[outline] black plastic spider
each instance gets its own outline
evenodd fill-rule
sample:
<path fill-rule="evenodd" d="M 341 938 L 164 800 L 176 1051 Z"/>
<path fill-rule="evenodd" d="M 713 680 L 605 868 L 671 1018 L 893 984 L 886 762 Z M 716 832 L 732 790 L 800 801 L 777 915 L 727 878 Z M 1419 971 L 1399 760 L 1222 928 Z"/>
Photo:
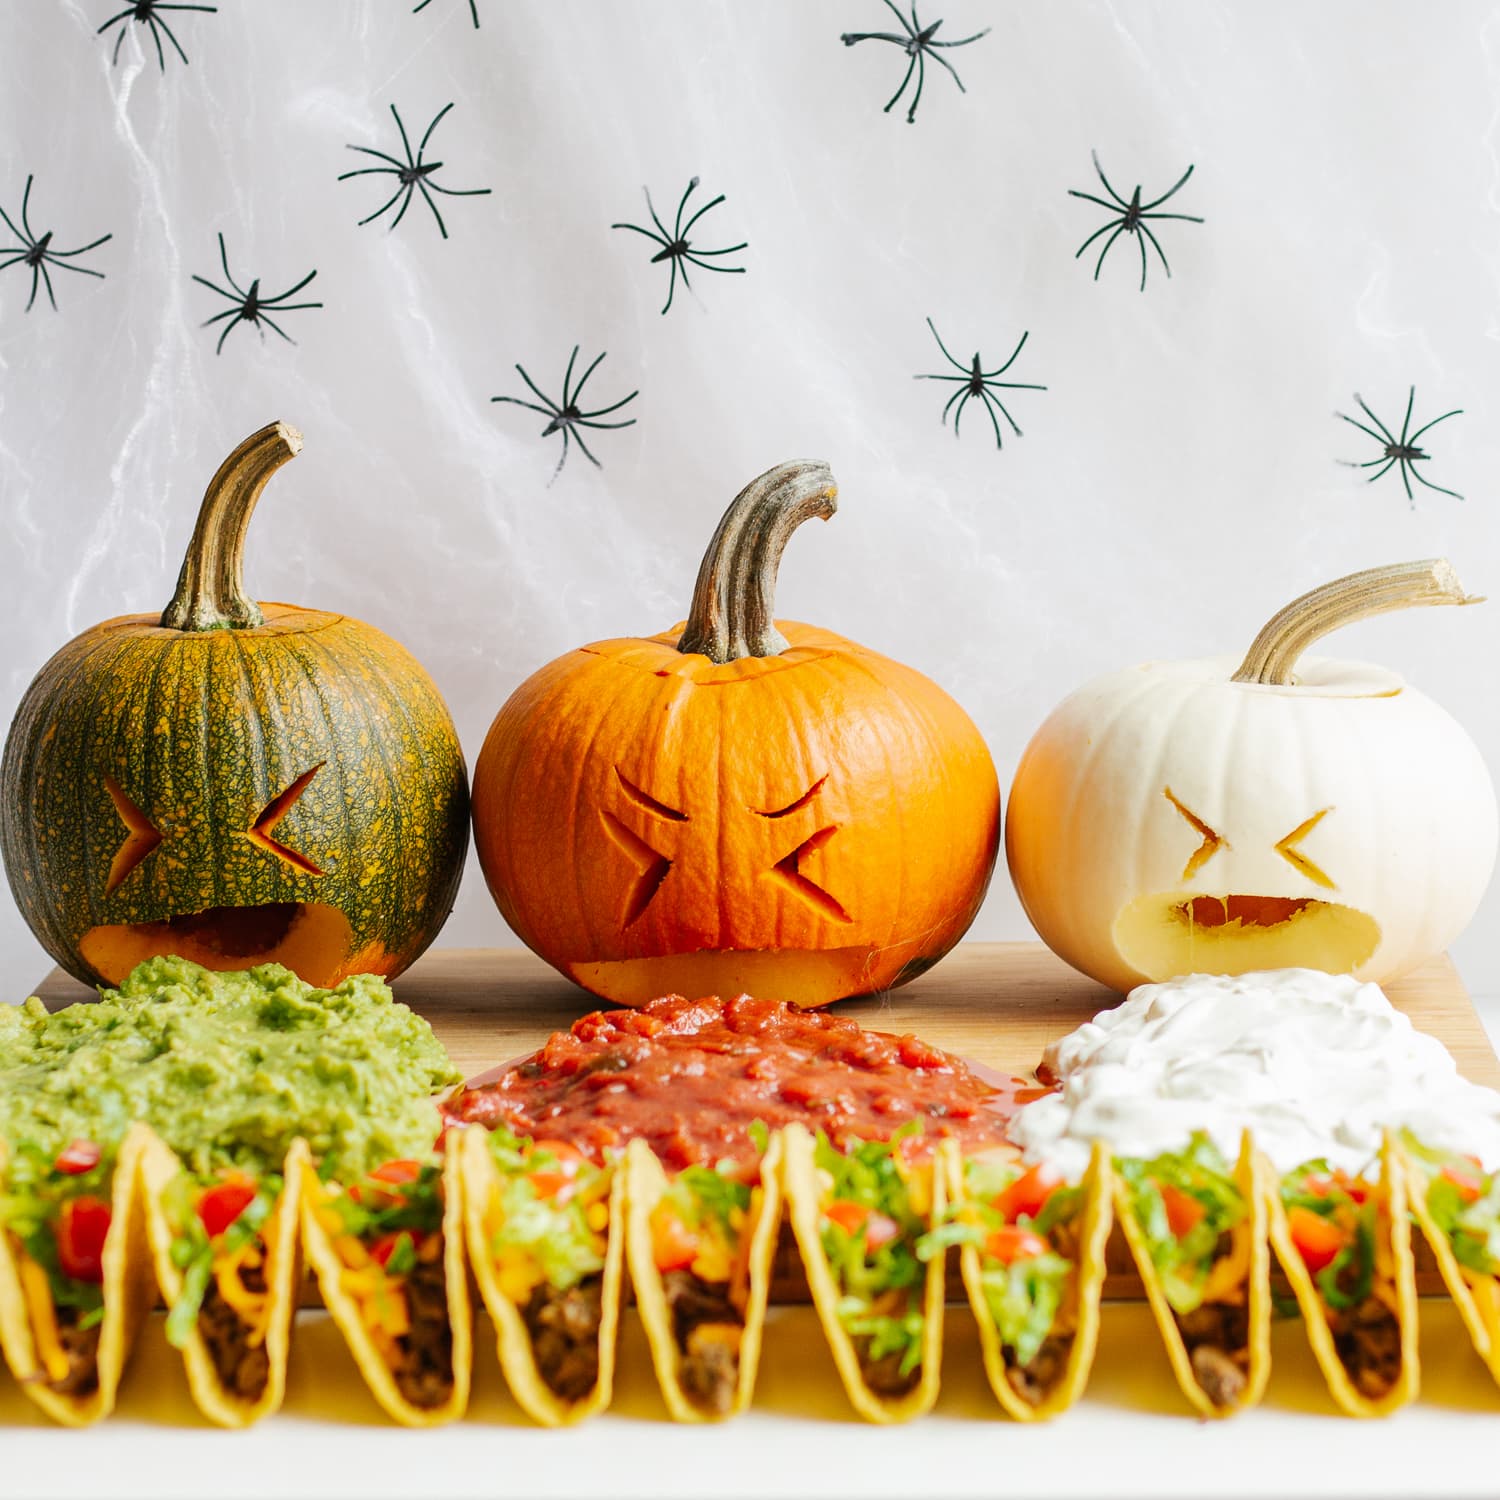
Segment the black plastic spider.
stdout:
<path fill-rule="evenodd" d="M 944 355 L 960 374 L 919 374 L 913 378 L 953 382 L 959 385 L 943 409 L 942 419 L 944 426 L 949 411 L 957 401 L 955 416 L 955 438 L 958 434 L 962 410 L 970 398 L 979 398 L 990 416 L 998 447 L 1003 449 L 1002 433 L 996 415 L 996 407 L 1011 426 L 1017 437 L 1023 435 L 1021 430 L 999 398 L 993 394 L 992 388 L 1046 390 L 1047 386 L 1000 381 L 998 377 L 1008 370 L 1019 355 L 1030 333 L 1025 331 L 1008 360 L 994 371 L 983 371 L 980 353 L 976 352 L 971 367 L 967 367 L 948 352 L 930 317 L 926 321 Z"/>
<path fill-rule="evenodd" d="M 917 76 L 917 87 L 906 116 L 907 122 L 913 124 L 925 79 L 925 60 L 929 54 L 950 73 L 961 92 L 967 92 L 953 65 L 933 49 L 961 47 L 978 40 L 989 33 L 990 28 L 960 40 L 943 42 L 932 40 L 943 22 L 940 18 L 924 28 L 919 21 L 913 0 L 909 22 L 893 0 L 883 0 L 902 28 L 902 33 L 842 33 L 841 40 L 848 47 L 866 40 L 879 40 L 900 46 L 911 59 L 900 86 L 882 111 L 888 113 L 903 95 L 915 69 Z"/>
<path fill-rule="evenodd" d="M 40 282 L 44 283 L 53 309 L 58 310 L 47 266 L 49 262 L 60 268 L 103 279 L 105 273 L 68 263 L 70 259 L 95 248 L 112 238 L 112 234 L 107 234 L 78 249 L 64 252 L 51 249 L 53 231 L 49 230 L 38 239 L 29 227 L 29 199 L 34 176 L 28 175 L 23 195 L 20 230 L 0 207 L 0 218 L 22 243 L 0 249 L 0 272 L 16 264 L 25 264 L 32 269 L 32 287 L 25 311 L 29 312 L 34 304 Z"/>
<path fill-rule="evenodd" d="M 542 393 L 519 363 L 515 367 L 525 383 L 543 404 L 539 405 L 524 399 L 506 396 L 493 397 L 491 401 L 517 404 L 548 417 L 548 421 L 541 434 L 547 436 L 560 431 L 563 437 L 563 449 L 553 476 L 554 481 L 560 473 L 567 458 L 570 438 L 576 442 L 587 459 L 597 467 L 603 467 L 586 445 L 578 428 L 619 429 L 635 424 L 635 418 L 615 423 L 604 423 L 596 419 L 621 409 L 639 394 L 638 390 L 607 407 L 590 412 L 579 411 L 578 402 L 585 384 L 606 354 L 601 352 L 579 378 L 576 388 L 572 386 L 572 374 L 580 346 L 575 346 L 568 362 L 561 404 L 555 403 Z"/>
<path fill-rule="evenodd" d="M 261 298 L 259 294 L 260 280 L 253 280 L 248 290 L 241 289 L 229 271 L 224 236 L 219 234 L 218 239 L 224 276 L 233 290 L 229 291 L 196 274 L 191 278 L 236 304 L 206 320 L 202 326 L 208 327 L 225 319 L 229 319 L 221 333 L 216 348 L 216 355 L 221 352 L 229 333 L 242 321 L 258 324 L 264 323 L 288 342 L 296 343 L 268 314 L 268 310 L 283 313 L 288 311 L 322 307 L 323 303 L 292 304 L 285 301 L 311 282 L 318 273 L 314 270 L 290 289 L 273 297 Z"/>
<path fill-rule="evenodd" d="M 480 26 L 477 4 L 477 0 L 468 0 L 474 28 L 479 30 Z M 415 6 L 412 13 L 416 14 L 423 10 L 433 0 L 420 0 L 420 3 Z"/>
<path fill-rule="evenodd" d="M 135 0 L 132 4 L 102 24 L 95 34 L 102 34 L 115 25 L 121 26 L 112 57 L 112 65 L 117 64 L 121 48 L 128 29 L 124 23 L 132 19 L 147 26 L 150 31 L 158 56 L 160 71 L 165 72 L 165 61 L 161 38 L 163 32 L 185 65 L 189 60 L 167 22 L 159 13 L 165 11 L 189 11 L 217 13 L 217 5 L 165 3 L 162 0 Z"/>
<path fill-rule="evenodd" d="M 651 264 L 669 261 L 671 269 L 668 298 L 661 312 L 664 316 L 672 305 L 680 261 L 682 278 L 686 287 L 691 290 L 687 272 L 688 262 L 705 270 L 731 274 L 743 274 L 746 268 L 721 266 L 704 261 L 701 257 L 727 255 L 747 248 L 748 242 L 717 250 L 698 250 L 692 248 L 687 237 L 694 224 L 710 210 L 725 201 L 725 195 L 720 195 L 698 209 L 684 226 L 682 220 L 689 197 L 699 185 L 700 179 L 694 176 L 690 181 L 677 210 L 673 231 L 669 234 L 654 210 L 648 189 L 643 189 L 651 218 L 656 227 L 656 232 L 631 223 L 614 223 L 612 229 L 628 229 L 645 236 L 663 248 L 651 258 Z"/>
<path fill-rule="evenodd" d="M 422 138 L 414 158 L 404 125 L 394 103 L 390 107 L 399 129 L 406 160 L 401 161 L 383 152 L 360 146 L 348 146 L 350 150 L 373 156 L 390 165 L 366 169 L 356 169 L 340 175 L 339 182 L 360 175 L 396 175 L 399 184 L 396 192 L 374 212 L 359 221 L 360 227 L 380 217 L 399 199 L 403 200 L 388 230 L 394 230 L 406 213 L 415 192 L 420 191 L 434 215 L 443 238 L 448 238 L 448 232 L 430 192 L 438 192 L 453 196 L 489 195 L 491 189 L 457 190 L 445 188 L 431 180 L 431 175 L 443 166 L 442 161 L 424 162 L 422 156 L 430 137 L 443 117 L 455 106 L 451 101 L 432 120 Z"/>
<path fill-rule="evenodd" d="M 1411 390 L 1399 440 L 1395 438 L 1356 392 L 1353 398 L 1375 425 L 1377 432 L 1359 421 L 1339 412 L 1334 414 L 1382 444 L 1383 454 L 1374 460 L 1363 463 L 1339 460 L 1344 465 L 1361 469 L 1379 467 L 1376 473 L 1368 476 L 1368 482 L 1373 482 L 1381 477 L 1394 465 L 1398 466 L 1409 501 L 1414 508 L 1414 498 L 1410 480 L 1414 478 L 1426 487 L 1462 501 L 1464 497 L 1456 492 L 1428 482 L 1414 467 L 1417 462 L 1429 460 L 1431 456 L 1417 445 L 1417 440 L 1434 426 L 1452 416 L 1462 414 L 1462 409 L 1456 409 L 1437 417 L 1409 435 L 1415 393 L 1414 385 Z"/>
<path fill-rule="evenodd" d="M 1137 185 L 1129 201 L 1122 199 L 1105 177 L 1096 152 L 1091 152 L 1095 169 L 1112 202 L 1077 190 L 1068 190 L 1070 195 L 1099 205 L 1119 215 L 1109 221 L 1087 239 L 1075 254 L 1075 260 L 1101 235 L 1113 229 L 1100 254 L 1093 277 L 1097 281 L 1109 249 L 1121 233 L 1136 234 L 1141 256 L 1141 291 L 1145 290 L 1147 273 L 1146 239 L 1154 247 L 1169 278 L 1172 274 L 1165 254 L 1146 221 L 1171 219 L 1201 224 L 1205 221 L 1200 217 L 1151 211 L 1169 199 L 1185 185 L 1195 168 L 1192 164 L 1169 191 L 1149 203 L 1141 204 L 1141 187 Z"/>

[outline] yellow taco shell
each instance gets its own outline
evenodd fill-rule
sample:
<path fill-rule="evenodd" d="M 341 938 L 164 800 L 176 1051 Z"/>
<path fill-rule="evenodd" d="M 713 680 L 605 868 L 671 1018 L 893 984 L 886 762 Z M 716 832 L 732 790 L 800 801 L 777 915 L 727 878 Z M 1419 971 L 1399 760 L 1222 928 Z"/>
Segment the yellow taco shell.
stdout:
<path fill-rule="evenodd" d="M 444 1402 L 430 1407 L 419 1406 L 402 1394 L 390 1366 L 361 1317 L 357 1301 L 341 1283 L 345 1268 L 327 1230 L 316 1216 L 327 1194 L 308 1153 L 296 1155 L 301 1167 L 300 1205 L 304 1252 L 317 1278 L 323 1301 L 338 1326 L 370 1390 L 383 1409 L 398 1422 L 408 1427 L 433 1427 L 459 1418 L 467 1408 L 472 1368 L 472 1326 L 463 1227 L 463 1186 L 459 1160 L 463 1131 L 450 1131 L 445 1144 L 443 1169 L 444 1211 L 442 1224 L 444 1278 L 452 1336 L 452 1388 Z"/>
<path fill-rule="evenodd" d="M 1233 1176 L 1247 1207 L 1247 1216 L 1239 1228 L 1248 1238 L 1248 1263 L 1246 1273 L 1248 1325 L 1248 1365 L 1245 1385 L 1236 1402 L 1220 1405 L 1211 1400 L 1194 1372 L 1191 1358 L 1151 1256 L 1149 1242 L 1135 1215 L 1127 1184 L 1111 1170 L 1116 1211 L 1181 1391 L 1202 1417 L 1227 1417 L 1257 1404 L 1264 1394 L 1270 1370 L 1270 1254 L 1267 1241 L 1267 1170 L 1246 1130 Z"/>
<path fill-rule="evenodd" d="M 936 1400 L 939 1384 L 945 1292 L 945 1256 L 939 1253 L 929 1263 L 922 1299 L 924 1322 L 920 1379 L 912 1390 L 899 1397 L 881 1396 L 866 1383 L 852 1339 L 837 1316 L 839 1292 L 822 1246 L 818 1220 L 821 1194 L 815 1159 L 815 1138 L 800 1124 L 791 1124 L 782 1133 L 784 1195 L 811 1293 L 834 1359 L 852 1405 L 861 1416 L 878 1423 L 901 1423 L 928 1412 Z M 933 1165 L 929 1225 L 939 1220 L 943 1212 L 946 1174 Z"/>
<path fill-rule="evenodd" d="M 1377 1224 L 1376 1276 L 1386 1275 L 1392 1283 L 1402 1358 L 1400 1374 L 1389 1390 L 1376 1399 L 1358 1391 L 1339 1356 L 1323 1299 L 1293 1242 L 1279 1189 L 1279 1177 L 1267 1163 L 1263 1170 L 1269 1211 L 1270 1239 L 1300 1307 L 1314 1354 L 1322 1369 L 1335 1402 L 1346 1414 L 1357 1417 L 1384 1417 L 1414 1399 L 1419 1383 L 1415 1270 L 1412 1250 L 1406 1174 L 1393 1135 L 1387 1130 L 1382 1144 Z"/>
<path fill-rule="evenodd" d="M 969 1304 L 977 1323 L 986 1373 L 995 1397 L 1008 1416 L 1019 1421 L 1047 1421 L 1069 1408 L 1084 1390 L 1092 1366 L 1098 1338 L 1102 1291 L 1106 1270 L 1105 1249 L 1112 1222 L 1111 1178 L 1106 1147 L 1096 1142 L 1082 1184 L 1084 1192 L 1078 1254 L 1068 1299 L 1074 1322 L 1072 1341 L 1064 1367 L 1042 1400 L 1034 1404 L 1024 1398 L 1010 1380 L 1011 1365 L 992 1317 L 982 1282 L 983 1258 L 978 1246 L 965 1244 L 960 1251 L 960 1268 Z M 964 1194 L 964 1160 L 957 1142 L 948 1139 L 942 1146 L 942 1159 L 947 1176 L 946 1194 L 950 1204 L 959 1202 Z"/>
<path fill-rule="evenodd" d="M 123 1372 L 142 1321 L 154 1301 L 155 1291 L 137 1187 L 137 1161 L 144 1142 L 143 1126 L 133 1126 L 118 1148 L 111 1186 L 111 1223 L 102 1254 L 103 1313 L 97 1350 L 97 1385 L 87 1395 L 71 1395 L 51 1389 L 46 1366 L 46 1349 L 39 1346 L 33 1318 L 52 1328 L 53 1307 L 44 1277 L 35 1276 L 7 1233 L 0 1229 L 0 1344 L 7 1364 L 27 1395 L 53 1420 L 75 1428 L 89 1425 L 112 1412 Z M 0 1175 L 4 1167 L 4 1148 L 0 1145 Z"/>
<path fill-rule="evenodd" d="M 301 1281 L 300 1191 L 311 1156 L 304 1140 L 295 1141 L 282 1170 L 284 1188 L 262 1233 L 265 1250 L 266 1307 L 260 1332 L 269 1363 L 265 1387 L 255 1398 L 237 1394 L 224 1383 L 203 1336 L 195 1324 L 181 1352 L 192 1396 L 200 1411 L 213 1422 L 224 1427 L 245 1427 L 279 1408 L 284 1397 L 291 1330 Z M 145 1126 L 138 1167 L 140 1191 L 157 1286 L 168 1311 L 182 1294 L 184 1274 L 171 1258 L 173 1234 L 161 1197 L 185 1169 L 175 1152 Z"/>
<path fill-rule="evenodd" d="M 781 1220 L 781 1139 L 774 1136 L 761 1162 L 761 1183 L 753 1189 L 749 1214 L 742 1234 L 748 1237 L 748 1288 L 733 1399 L 725 1413 L 714 1412 L 691 1398 L 680 1377 L 681 1354 L 661 1274 L 656 1267 L 650 1216 L 669 1186 L 668 1174 L 644 1140 L 632 1140 L 625 1157 L 627 1212 L 626 1249 L 638 1307 L 662 1393 L 673 1419 L 682 1422 L 712 1421 L 738 1415 L 749 1406 L 756 1379 L 775 1251 Z"/>
<path fill-rule="evenodd" d="M 627 1173 L 618 1166 L 614 1167 L 607 1204 L 609 1217 L 602 1279 L 597 1381 L 591 1391 L 576 1400 L 563 1399 L 548 1386 L 537 1365 L 531 1337 L 520 1308 L 501 1290 L 486 1226 L 491 1202 L 500 1185 L 500 1174 L 487 1147 L 487 1132 L 477 1126 L 463 1130 L 463 1168 L 465 1176 L 466 1226 L 470 1259 L 481 1297 L 496 1329 L 499 1362 L 518 1405 L 534 1420 L 546 1426 L 568 1426 L 606 1409 L 612 1398 L 624 1259 Z"/>

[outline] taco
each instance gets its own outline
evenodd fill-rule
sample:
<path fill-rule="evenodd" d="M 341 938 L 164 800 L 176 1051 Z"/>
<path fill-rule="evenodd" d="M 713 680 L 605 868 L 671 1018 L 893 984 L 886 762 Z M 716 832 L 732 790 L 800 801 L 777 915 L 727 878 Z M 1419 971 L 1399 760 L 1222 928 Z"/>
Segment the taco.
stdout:
<path fill-rule="evenodd" d="M 1115 1208 L 1182 1391 L 1201 1415 L 1221 1418 L 1256 1404 L 1263 1395 L 1270 1368 L 1270 1296 L 1266 1198 L 1261 1162 L 1246 1131 L 1236 1166 L 1232 1169 L 1207 1136 L 1196 1132 L 1183 1150 L 1150 1158 L 1121 1158 L 1113 1162 Z"/>
<path fill-rule="evenodd" d="M 626 1173 L 615 1163 L 598 1165 L 564 1142 L 518 1136 L 504 1127 L 463 1129 L 467 1232 L 470 1258 L 483 1301 L 496 1327 L 500 1363 L 517 1402 L 535 1420 L 549 1426 L 569 1425 L 606 1408 L 611 1400 L 624 1258 Z"/>
<path fill-rule="evenodd" d="M 884 1423 L 908 1420 L 930 1409 L 938 1391 L 945 1285 L 945 1254 L 941 1246 L 929 1245 L 926 1260 L 919 1256 L 920 1241 L 943 1215 L 945 1183 L 932 1160 L 911 1149 L 911 1133 L 899 1130 L 890 1141 L 849 1141 L 842 1148 L 794 1123 L 783 1131 L 783 1182 L 790 1216 L 815 1306 L 852 1405 L 866 1419 Z"/>
<path fill-rule="evenodd" d="M 450 1135 L 444 1151 L 424 1161 L 393 1160 L 352 1181 L 321 1180 L 308 1156 L 300 1159 L 302 1225 L 305 1251 L 317 1277 L 323 1300 L 338 1325 L 373 1395 L 388 1414 L 407 1426 L 434 1426 L 461 1416 L 467 1405 L 472 1365 L 472 1332 L 463 1233 L 463 1199 L 458 1140 Z"/>
<path fill-rule="evenodd" d="M 748 1406 L 754 1387 L 781 1215 L 781 1141 L 761 1136 L 766 1146 L 753 1182 L 735 1162 L 689 1166 L 670 1176 L 644 1140 L 633 1140 L 626 1153 L 628 1224 L 626 1247 L 636 1299 L 663 1395 L 674 1420 L 705 1421 L 737 1415 Z"/>
<path fill-rule="evenodd" d="M 1306 1162 L 1283 1176 L 1270 1195 L 1270 1238 L 1300 1306 L 1312 1347 L 1336 1403 L 1350 1416 L 1383 1417 L 1414 1398 L 1418 1384 L 1417 1303 L 1405 1174 L 1393 1137 L 1387 1133 L 1381 1150 L 1378 1177 L 1333 1171 L 1322 1159 Z"/>
<path fill-rule="evenodd" d="M 166 1336 L 181 1351 L 194 1401 L 208 1419 L 227 1427 L 244 1427 L 279 1408 L 284 1394 L 291 1329 L 301 1278 L 298 1200 L 308 1153 L 305 1142 L 296 1142 L 282 1173 L 256 1173 L 233 1167 L 209 1175 L 192 1172 L 159 1137 L 147 1131 L 139 1160 L 139 1185 L 157 1285 L 167 1309 Z"/>
<path fill-rule="evenodd" d="M 951 1139 L 941 1147 L 947 1202 L 945 1222 L 927 1236 L 923 1246 L 959 1245 L 962 1280 L 979 1329 L 986 1372 L 998 1402 L 1009 1416 L 1024 1421 L 1048 1419 L 1069 1408 L 1086 1384 L 1097 1342 L 1106 1245 L 1112 1221 L 1108 1156 L 1097 1143 L 1082 1180 L 1072 1184 L 1046 1163 L 1027 1167 L 1013 1149 L 995 1149 L 967 1157 Z"/>
<path fill-rule="evenodd" d="M 1500 1382 L 1500 1173 L 1485 1171 L 1478 1159 L 1428 1147 L 1407 1130 L 1399 1137 L 1398 1148 L 1405 1174 L 1411 1213 L 1422 1230 L 1476 1350 L 1494 1377 Z"/>
<path fill-rule="evenodd" d="M 23 1141 L 0 1151 L 0 1342 L 7 1364 L 28 1395 L 53 1419 L 70 1426 L 84 1426 L 110 1413 L 139 1326 L 155 1297 L 136 1187 L 136 1163 L 143 1139 L 137 1127 L 116 1147 L 78 1139 L 54 1155 Z"/>

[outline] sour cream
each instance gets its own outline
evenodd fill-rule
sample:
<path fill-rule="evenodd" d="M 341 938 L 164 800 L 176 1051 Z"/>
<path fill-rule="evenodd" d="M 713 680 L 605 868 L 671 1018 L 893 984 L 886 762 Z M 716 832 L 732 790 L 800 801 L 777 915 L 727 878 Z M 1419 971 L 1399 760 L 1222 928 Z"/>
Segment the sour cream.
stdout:
<path fill-rule="evenodd" d="M 1383 1126 L 1407 1126 L 1426 1143 L 1479 1157 L 1489 1170 L 1500 1166 L 1500 1093 L 1462 1079 L 1452 1057 L 1438 1040 L 1417 1030 L 1375 984 L 1303 968 L 1227 976 L 1196 975 L 1138 987 L 1120 1004 L 1046 1048 L 1043 1064 L 1062 1088 L 1020 1109 L 1008 1131 L 1028 1159 L 1052 1161 L 1070 1174 L 1083 1171 L 1093 1139 L 1104 1139 L 1116 1155 L 1147 1156 L 1180 1148 L 1194 1130 L 1205 1130 L 1232 1161 L 1245 1127 L 1279 1170 L 1319 1156 L 1351 1172 L 1368 1168 L 1379 1151 Z"/>

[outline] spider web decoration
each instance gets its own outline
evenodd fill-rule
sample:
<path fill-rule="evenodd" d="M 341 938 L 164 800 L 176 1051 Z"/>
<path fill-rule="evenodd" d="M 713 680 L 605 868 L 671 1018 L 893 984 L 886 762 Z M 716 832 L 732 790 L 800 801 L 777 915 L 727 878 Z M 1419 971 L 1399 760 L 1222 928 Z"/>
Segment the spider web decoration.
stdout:
<path fill-rule="evenodd" d="M 717 250 L 693 249 L 687 237 L 690 230 L 709 211 L 725 201 L 725 195 L 721 194 L 699 208 L 685 225 L 682 220 L 689 198 L 699 185 L 700 179 L 694 175 L 681 198 L 670 236 L 655 211 L 648 188 L 643 189 L 655 231 L 630 223 L 614 223 L 610 228 L 630 230 L 646 237 L 662 247 L 651 259 L 651 264 L 669 262 L 671 270 L 668 297 L 660 313 L 664 316 L 672 306 L 679 269 L 686 288 L 691 291 L 687 268 L 689 263 L 701 269 L 728 274 L 743 274 L 746 268 L 719 265 L 702 258 L 729 255 L 747 248 L 748 242 Z"/>
<path fill-rule="evenodd" d="M 909 57 L 908 67 L 899 88 L 883 108 L 883 112 L 889 113 L 903 95 L 915 70 L 917 83 L 906 117 L 908 123 L 914 123 L 925 80 L 925 64 L 929 56 L 948 71 L 962 94 L 967 92 L 955 68 L 937 49 L 963 47 L 989 34 L 990 27 L 968 37 L 952 41 L 938 41 L 933 38 L 943 23 L 941 18 L 923 27 L 918 18 L 915 0 L 912 1 L 909 21 L 893 0 L 882 0 L 902 28 L 901 32 L 843 33 L 841 39 L 846 48 L 871 39 L 896 45 Z"/>
<path fill-rule="evenodd" d="M 469 8 L 475 30 L 480 29 L 480 24 L 477 4 L 477 0 L 468 0 Z M 417 14 L 426 8 L 433 0 L 421 0 L 414 8 L 411 14 Z"/>
<path fill-rule="evenodd" d="M 1203 218 L 1181 214 L 1153 212 L 1157 207 L 1171 198 L 1186 184 L 1195 169 L 1192 164 L 1174 186 L 1158 198 L 1142 205 L 1140 185 L 1136 186 L 1129 201 L 1122 198 L 1107 181 L 1096 151 L 1091 153 L 1095 170 L 1109 197 L 1109 201 L 1078 190 L 1068 189 L 1070 195 L 1104 207 L 1114 216 L 1086 239 L 1075 254 L 1077 260 L 1100 235 L 1109 234 L 1097 261 L 1093 279 L 1097 281 L 1107 254 L 1120 234 L 1135 234 L 1139 246 L 1141 262 L 1140 290 L 1144 293 L 1147 277 L 1146 243 L 1148 239 L 1155 250 L 1168 277 L 1172 274 L 1166 256 L 1148 221 L 1173 220 L 1203 224 Z"/>
<path fill-rule="evenodd" d="M 543 393 L 519 363 L 515 367 L 522 379 L 541 404 L 510 396 L 491 397 L 492 402 L 516 404 L 549 418 L 541 433 L 543 437 L 561 432 L 563 440 L 562 451 L 550 483 L 560 475 L 568 455 L 570 440 L 576 442 L 586 458 L 597 468 L 603 467 L 587 446 L 579 429 L 584 427 L 605 430 L 619 429 L 635 424 L 636 418 L 610 423 L 597 420 L 622 408 L 638 396 L 638 390 L 608 406 L 589 412 L 582 412 L 578 405 L 583 389 L 593 372 L 606 356 L 605 351 L 596 357 L 573 387 L 572 377 L 580 346 L 575 345 L 567 365 L 561 402 L 557 403 Z"/>
<path fill-rule="evenodd" d="M 232 306 L 206 320 L 201 326 L 209 327 L 228 318 L 216 344 L 216 355 L 220 354 L 229 333 L 243 321 L 256 325 L 263 341 L 264 331 L 260 324 L 268 326 L 288 343 L 296 343 L 268 314 L 273 311 L 278 313 L 322 307 L 322 302 L 297 304 L 286 301 L 311 282 L 318 273 L 314 270 L 287 291 L 264 299 L 259 295 L 260 279 L 253 280 L 248 290 L 242 289 L 234 279 L 228 267 L 224 236 L 219 233 L 218 238 L 223 274 L 232 292 L 194 273 L 192 279 L 230 301 Z"/>
<path fill-rule="evenodd" d="M 347 149 L 376 158 L 387 165 L 372 168 L 356 169 L 339 175 L 339 182 L 362 175 L 392 175 L 398 179 L 397 191 L 372 213 L 358 221 L 361 227 L 380 217 L 400 200 L 401 206 L 388 227 L 392 232 L 402 220 L 416 193 L 420 192 L 434 216 L 443 238 L 449 237 L 444 221 L 432 196 L 433 192 L 454 196 L 477 196 L 490 194 L 492 189 L 457 190 L 440 186 L 431 176 L 445 165 L 442 161 L 425 162 L 423 158 L 427 145 L 437 126 L 454 105 L 451 101 L 439 111 L 427 128 L 414 156 L 403 123 L 395 104 L 390 106 L 400 134 L 405 161 L 369 147 L 349 145 Z"/>
<path fill-rule="evenodd" d="M 165 57 L 161 36 L 166 37 L 184 65 L 189 65 L 189 60 L 162 12 L 187 12 L 217 13 L 217 6 L 200 4 L 163 3 L 163 0 L 135 0 L 135 2 L 106 21 L 98 28 L 96 34 L 102 34 L 118 24 L 120 30 L 115 42 L 111 65 L 117 65 L 122 45 L 128 30 L 127 22 L 133 20 L 147 27 L 154 43 L 161 72 L 165 73 Z"/>
<path fill-rule="evenodd" d="M 1003 450 L 1003 438 L 996 412 L 1004 416 L 1018 438 L 1022 431 L 994 391 L 1001 389 L 1047 390 L 1047 386 L 1002 381 L 998 378 L 1011 368 L 1029 336 L 1029 331 L 1023 333 L 1011 356 L 994 371 L 984 371 L 980 353 L 976 351 L 971 366 L 966 366 L 948 352 L 930 317 L 925 320 L 944 356 L 959 374 L 917 374 L 914 379 L 952 382 L 958 386 L 943 409 L 942 422 L 945 427 L 949 410 L 954 408 L 954 436 L 958 437 L 962 410 L 970 399 L 979 399 L 989 414 L 998 448 Z"/>
<path fill-rule="evenodd" d="M 1415 509 L 1412 478 L 1425 487 L 1459 500 L 1464 498 L 1461 494 L 1429 482 L 1415 468 L 1416 463 L 1430 461 L 1431 455 L 1416 445 L 1418 439 L 1437 424 L 1462 413 L 1463 409 L 1452 410 L 1428 422 L 1414 432 L 1409 431 L 1414 407 L 1415 389 L 1412 385 L 1399 439 L 1394 437 L 1356 391 L 1353 398 L 1378 431 L 1338 411 L 1335 415 L 1366 434 L 1382 446 L 1382 455 L 1368 462 L 1338 460 L 1342 465 L 1363 469 L 1376 468 L 1376 472 L 1367 476 L 1367 483 L 1381 478 L 1392 466 L 1397 466 L 1410 504 Z"/>
<path fill-rule="evenodd" d="M 29 174 L 26 181 L 20 215 L 21 225 L 19 229 L 0 206 L 0 218 L 21 243 L 17 245 L 0 248 L 0 272 L 20 263 L 31 269 L 32 279 L 30 295 L 24 310 L 29 313 L 36 300 L 39 283 L 44 283 L 51 307 L 56 311 L 57 307 L 48 265 L 105 280 L 105 273 L 70 263 L 71 259 L 96 248 L 112 238 L 112 234 L 107 234 L 75 250 L 63 251 L 51 249 L 53 231 L 49 230 L 38 238 L 31 230 L 29 223 L 29 202 L 34 176 Z"/>

